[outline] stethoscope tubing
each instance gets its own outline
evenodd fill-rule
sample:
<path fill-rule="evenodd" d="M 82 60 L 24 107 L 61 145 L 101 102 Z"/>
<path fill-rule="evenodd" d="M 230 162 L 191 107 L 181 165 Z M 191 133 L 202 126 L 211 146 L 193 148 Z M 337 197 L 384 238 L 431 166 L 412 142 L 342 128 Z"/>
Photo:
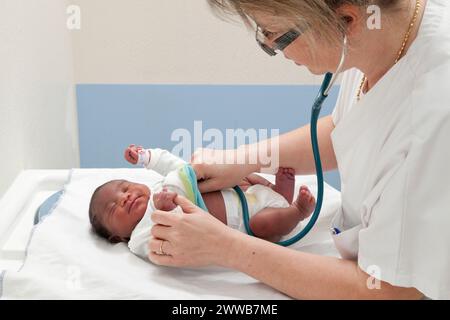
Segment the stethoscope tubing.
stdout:
<path fill-rule="evenodd" d="M 312 148 L 316 170 L 317 182 L 317 188 L 316 205 L 310 219 L 305 227 L 296 235 L 286 240 L 278 242 L 277 244 L 283 246 L 289 246 L 301 240 L 311 231 L 318 219 L 322 208 L 324 189 L 324 182 L 323 171 L 317 134 L 317 125 L 321 110 L 324 102 L 328 96 L 330 91 L 338 76 L 342 71 L 346 57 L 347 51 L 347 37 L 344 36 L 342 52 L 340 61 L 335 73 L 326 73 L 318 94 L 313 104 L 311 112 L 310 131 Z M 243 215 L 244 225 L 248 234 L 253 236 L 254 235 L 249 225 L 249 216 L 248 207 L 245 196 L 239 187 L 235 187 L 243 206 Z"/>

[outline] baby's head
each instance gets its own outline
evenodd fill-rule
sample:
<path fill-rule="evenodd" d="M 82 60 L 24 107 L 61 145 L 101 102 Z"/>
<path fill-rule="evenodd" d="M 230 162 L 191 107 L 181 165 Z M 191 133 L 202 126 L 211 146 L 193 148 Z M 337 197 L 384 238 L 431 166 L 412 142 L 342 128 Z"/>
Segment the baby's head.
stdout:
<path fill-rule="evenodd" d="M 89 216 L 92 227 L 97 234 L 107 239 L 112 243 L 123 242 L 127 242 L 129 239 L 133 230 L 142 218 L 146 212 L 151 193 L 149 188 L 142 184 L 134 183 L 124 180 L 113 180 L 102 185 L 95 190 L 92 196 L 89 207 Z"/>

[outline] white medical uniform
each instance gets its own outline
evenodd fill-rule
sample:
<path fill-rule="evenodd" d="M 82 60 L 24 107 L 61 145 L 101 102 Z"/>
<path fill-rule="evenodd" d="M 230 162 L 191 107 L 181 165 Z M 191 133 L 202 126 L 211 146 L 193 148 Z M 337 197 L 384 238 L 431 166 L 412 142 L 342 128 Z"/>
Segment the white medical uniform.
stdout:
<path fill-rule="evenodd" d="M 336 127 L 332 133 L 332 140 L 342 181 L 342 205 L 334 218 L 332 227 L 338 228 L 342 233 L 333 236 L 335 243 L 343 258 L 356 260 L 361 269 L 395 286 L 416 288 L 428 297 L 435 299 L 450 299 L 450 0 L 428 0 L 423 20 L 418 36 L 405 56 L 358 102 L 356 96 L 363 74 L 355 69 L 345 72 L 338 101 L 333 114 L 333 120 Z"/>

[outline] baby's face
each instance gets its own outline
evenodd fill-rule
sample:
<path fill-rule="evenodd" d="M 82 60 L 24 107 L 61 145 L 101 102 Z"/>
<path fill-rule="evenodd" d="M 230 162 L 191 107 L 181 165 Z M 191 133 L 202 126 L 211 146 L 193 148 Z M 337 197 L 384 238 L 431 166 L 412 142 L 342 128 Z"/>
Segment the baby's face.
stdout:
<path fill-rule="evenodd" d="M 106 185 L 101 189 L 98 202 L 97 207 L 102 214 L 103 225 L 114 235 L 123 238 L 129 238 L 132 232 L 135 227 L 143 217 L 146 211 L 151 193 L 148 187 L 142 184 L 134 183 L 124 180 L 114 181 Z"/>

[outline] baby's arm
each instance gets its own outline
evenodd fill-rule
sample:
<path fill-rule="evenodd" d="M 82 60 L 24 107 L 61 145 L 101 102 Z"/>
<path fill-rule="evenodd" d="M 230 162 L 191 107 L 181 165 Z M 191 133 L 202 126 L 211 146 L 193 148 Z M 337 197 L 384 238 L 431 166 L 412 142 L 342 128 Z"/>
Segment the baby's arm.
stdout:
<path fill-rule="evenodd" d="M 164 176 L 165 176 L 170 172 L 177 169 L 187 163 L 184 160 L 172 154 L 166 150 L 155 148 L 157 149 L 146 149 L 134 145 L 130 145 L 125 151 L 125 159 L 132 164 L 141 165 L 148 169 L 154 170 Z"/>

